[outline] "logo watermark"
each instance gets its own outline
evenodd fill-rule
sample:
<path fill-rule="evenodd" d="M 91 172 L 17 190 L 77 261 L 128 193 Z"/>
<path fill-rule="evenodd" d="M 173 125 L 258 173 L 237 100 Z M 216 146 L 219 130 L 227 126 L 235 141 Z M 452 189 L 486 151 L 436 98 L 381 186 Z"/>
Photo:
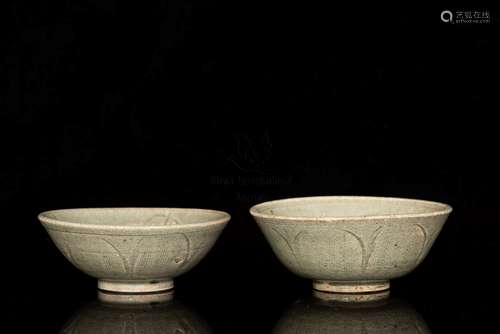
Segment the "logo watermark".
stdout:
<path fill-rule="evenodd" d="M 444 22 L 452 22 L 453 18 L 453 14 L 452 12 L 448 10 L 445 10 L 441 12 L 441 20 Z"/>
<path fill-rule="evenodd" d="M 453 10 L 455 11 L 447 10 L 442 10 L 440 17 L 442 22 L 452 24 L 487 24 L 491 23 L 491 13 L 487 10 Z"/>

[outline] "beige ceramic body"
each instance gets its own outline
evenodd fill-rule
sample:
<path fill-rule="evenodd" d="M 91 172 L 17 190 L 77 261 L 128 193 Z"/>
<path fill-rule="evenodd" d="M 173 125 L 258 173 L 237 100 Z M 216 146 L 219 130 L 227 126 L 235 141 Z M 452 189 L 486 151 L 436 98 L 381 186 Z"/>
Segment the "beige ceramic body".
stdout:
<path fill-rule="evenodd" d="M 107 291 L 133 293 L 158 292 L 173 288 L 173 279 L 191 269 L 207 254 L 214 244 L 230 218 L 227 213 L 212 210 L 165 208 L 96 208 L 92 209 L 72 209 L 48 211 L 40 214 L 39 219 L 58 248 L 70 262 L 83 272 L 98 279 L 98 288 Z"/>
<path fill-rule="evenodd" d="M 408 304 L 399 300 L 389 299 L 384 302 L 361 304 L 353 306 L 343 305 L 343 303 L 334 303 L 311 300 L 301 301 L 296 303 L 288 309 L 276 325 L 272 334 L 284 334 L 299 333 L 303 334 L 326 333 L 337 333 L 348 334 L 361 333 L 370 334 L 381 333 L 430 334 L 430 330 L 421 316 Z"/>
<path fill-rule="evenodd" d="M 427 201 L 395 198 L 344 196 L 297 198 L 267 202 L 254 206 L 250 211 L 277 256 L 286 267 L 299 276 L 313 280 L 313 286 L 315 290 L 342 293 L 349 293 L 383 291 L 389 289 L 389 281 L 409 273 L 425 258 L 451 211 L 451 207 L 445 204 Z"/>

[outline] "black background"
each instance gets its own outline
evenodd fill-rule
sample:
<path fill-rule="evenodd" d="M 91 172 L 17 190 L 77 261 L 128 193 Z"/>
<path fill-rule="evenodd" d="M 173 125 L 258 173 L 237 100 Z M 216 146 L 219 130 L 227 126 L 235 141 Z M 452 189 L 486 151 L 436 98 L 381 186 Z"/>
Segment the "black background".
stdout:
<path fill-rule="evenodd" d="M 493 115 L 498 112 L 499 44 L 498 12 L 480 3 L 449 6 L 409 5 L 334 6 L 278 4 L 232 1 L 166 1 L 126 3 L 111 1 L 8 2 L 3 21 L 1 77 L 7 79 L 2 93 L 1 130 L 0 204 L 2 208 L 2 259 L 6 313 L 20 331 L 57 332 L 82 304 L 95 298 L 95 280 L 76 270 L 63 258 L 35 217 L 41 211 L 58 208 L 106 206 L 158 206 L 215 208 L 229 212 L 234 217 L 207 258 L 194 269 L 176 280 L 176 295 L 197 310 L 216 332 L 268 333 L 288 305 L 310 293 L 310 283 L 292 275 L 278 261 L 248 213 L 249 206 L 269 199 L 314 195 L 374 195 L 419 198 L 447 202 L 455 208 L 427 259 L 409 276 L 393 281 L 392 293 L 413 305 L 435 333 L 486 328 L 496 312 L 497 278 L 495 270 L 500 249 L 498 215 L 498 123 Z M 491 24 L 446 24 L 439 19 L 442 10 L 490 10 Z"/>

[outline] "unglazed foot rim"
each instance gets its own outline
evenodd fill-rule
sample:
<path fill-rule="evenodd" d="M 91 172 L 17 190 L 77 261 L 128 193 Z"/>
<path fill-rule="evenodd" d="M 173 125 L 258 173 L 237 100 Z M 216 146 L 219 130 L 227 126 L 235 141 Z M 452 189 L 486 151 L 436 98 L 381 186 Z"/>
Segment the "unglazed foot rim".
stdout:
<path fill-rule="evenodd" d="M 390 286 L 390 281 L 364 282 L 344 282 L 326 281 L 322 281 L 313 281 L 313 289 L 319 291 L 333 293 L 355 294 L 360 293 L 364 293 L 377 292 L 387 290 L 389 290 Z"/>
<path fill-rule="evenodd" d="M 98 290 L 98 300 L 105 303 L 120 304 L 140 304 L 163 303 L 173 300 L 174 296 L 174 290 L 170 290 L 162 292 L 155 293 L 137 294 L 133 294 L 129 293 L 123 294 Z"/>
<path fill-rule="evenodd" d="M 104 280 L 98 280 L 98 289 L 105 292 L 124 293 L 139 294 L 161 292 L 174 289 L 174 284 L 173 280 L 153 280 L 149 281 L 129 282 L 112 281 Z"/>

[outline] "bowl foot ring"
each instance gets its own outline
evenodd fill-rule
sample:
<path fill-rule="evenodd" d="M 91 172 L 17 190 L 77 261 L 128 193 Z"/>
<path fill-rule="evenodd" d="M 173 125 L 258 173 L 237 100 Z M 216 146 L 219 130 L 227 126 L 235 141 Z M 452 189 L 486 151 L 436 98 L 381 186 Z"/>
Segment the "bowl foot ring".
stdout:
<path fill-rule="evenodd" d="M 324 280 L 320 281 L 313 281 L 313 289 L 319 291 L 335 293 L 365 293 L 389 290 L 390 286 L 389 281 L 363 282 L 345 282 L 327 281 Z"/>
<path fill-rule="evenodd" d="M 390 285 L 389 281 L 371 282 L 345 282 L 323 281 L 313 281 L 313 293 L 315 297 L 323 300 L 349 302 L 365 302 L 382 300 L 388 298 L 390 293 L 389 291 Z"/>
<path fill-rule="evenodd" d="M 389 298 L 390 285 L 389 281 L 363 282 L 347 282 L 325 281 L 313 281 L 313 296 L 325 301 L 333 301 L 351 303 L 359 303 L 379 301 Z"/>
<path fill-rule="evenodd" d="M 134 293 L 120 293 L 98 290 L 97 294 L 98 300 L 105 303 L 120 304 L 149 304 L 164 303 L 173 300 L 174 296 L 174 290 L 170 290 L 161 292 L 146 293 L 142 294 Z"/>
<path fill-rule="evenodd" d="M 323 301 L 330 302 L 355 303 L 364 303 L 377 302 L 385 300 L 389 298 L 390 294 L 390 290 L 381 291 L 365 293 L 336 293 L 324 292 L 313 290 L 313 296 L 318 299 Z"/>
<path fill-rule="evenodd" d="M 129 281 L 124 281 L 98 280 L 98 289 L 105 292 L 120 293 L 125 293 L 140 294 L 162 292 L 174 289 L 174 284 L 173 280 L 153 280 L 133 282 Z"/>

